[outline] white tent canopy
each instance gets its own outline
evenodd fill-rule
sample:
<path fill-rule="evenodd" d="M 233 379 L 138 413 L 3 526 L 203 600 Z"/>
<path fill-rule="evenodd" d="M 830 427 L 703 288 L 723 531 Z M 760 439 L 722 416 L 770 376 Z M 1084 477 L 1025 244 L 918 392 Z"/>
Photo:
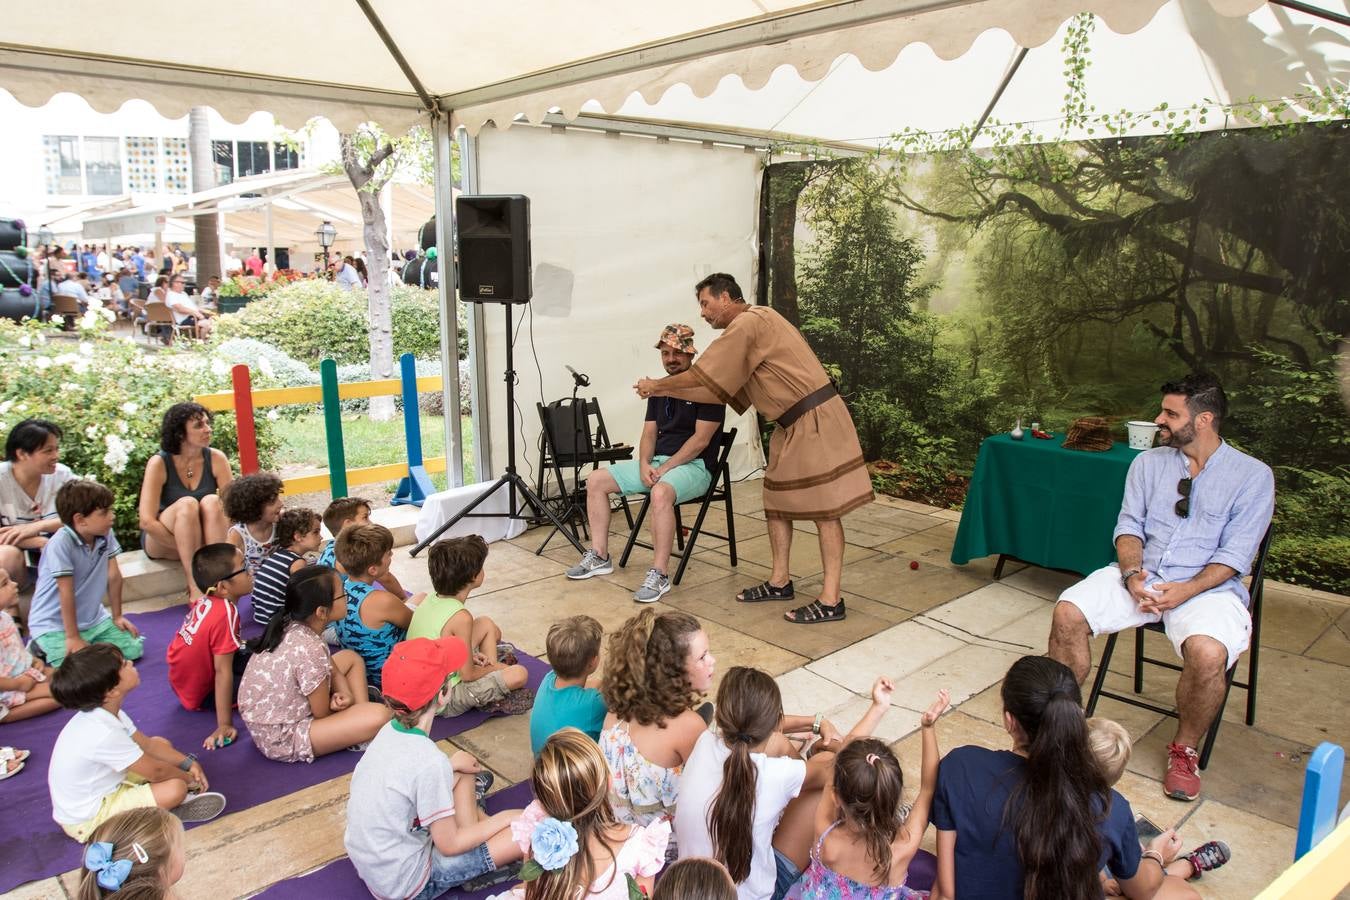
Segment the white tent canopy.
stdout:
<path fill-rule="evenodd" d="M 96 109 L 110 112 L 132 97 L 148 100 L 164 115 L 177 118 L 196 105 L 209 105 L 234 122 L 264 107 L 290 128 L 322 114 L 343 131 L 369 120 L 400 131 L 436 106 L 475 133 L 488 119 L 506 127 L 519 113 L 538 123 L 553 106 L 572 117 L 590 100 L 615 111 L 635 92 L 654 103 L 674 84 L 687 84 L 695 96 L 707 96 L 726 75 L 736 75 L 751 90 L 763 86 L 778 66 L 790 66 L 806 80 L 818 80 L 840 57 L 851 53 L 870 72 L 888 68 L 907 45 L 923 43 L 942 59 L 958 58 L 988 29 L 1002 29 L 1021 47 L 1041 46 L 1073 14 L 1093 11 L 1113 31 L 1124 34 L 1144 28 L 1165 0 L 831 0 L 809 3 L 786 0 L 688 0 L 680 4 L 602 0 L 565 4 L 542 0 L 447 4 L 438 0 L 367 0 L 311 4 L 286 27 L 251 28 L 246 39 L 222 40 L 218 11 L 204 3 L 149 0 L 137 7 L 140 21 L 154 23 L 126 53 L 89 53 L 76 29 L 52 29 L 49 11 L 33 4 L 8 10 L 0 57 L 0 83 L 26 105 L 40 105 L 61 90 L 79 93 Z M 231 21 L 269 23 L 279 18 L 273 0 L 237 0 L 230 7 Z M 61 8 L 69 21 L 99 21 L 105 9 L 91 0 L 74 0 Z M 1263 6 L 1263 0 L 1202 0 L 1223 16 L 1245 16 Z"/>

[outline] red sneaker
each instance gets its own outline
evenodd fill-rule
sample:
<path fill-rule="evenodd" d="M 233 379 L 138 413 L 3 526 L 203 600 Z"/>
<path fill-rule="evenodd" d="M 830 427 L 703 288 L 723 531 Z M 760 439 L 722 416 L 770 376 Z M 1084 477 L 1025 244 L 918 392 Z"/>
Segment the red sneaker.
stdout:
<path fill-rule="evenodd" d="M 1180 800 L 1193 801 L 1199 797 L 1201 790 L 1201 782 L 1198 773 L 1199 756 L 1194 748 L 1172 743 L 1168 747 L 1168 760 L 1166 776 L 1163 783 L 1164 793 L 1168 796 Z"/>

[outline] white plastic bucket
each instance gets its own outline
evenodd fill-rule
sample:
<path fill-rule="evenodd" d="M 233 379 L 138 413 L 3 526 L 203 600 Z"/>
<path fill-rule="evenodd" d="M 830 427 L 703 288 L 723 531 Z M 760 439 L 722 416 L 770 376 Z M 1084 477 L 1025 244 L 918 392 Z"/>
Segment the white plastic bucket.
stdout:
<path fill-rule="evenodd" d="M 1138 450 L 1147 450 L 1153 446 L 1155 436 L 1159 429 L 1155 423 L 1146 421 L 1132 420 L 1127 422 L 1128 440 L 1130 448 Z"/>

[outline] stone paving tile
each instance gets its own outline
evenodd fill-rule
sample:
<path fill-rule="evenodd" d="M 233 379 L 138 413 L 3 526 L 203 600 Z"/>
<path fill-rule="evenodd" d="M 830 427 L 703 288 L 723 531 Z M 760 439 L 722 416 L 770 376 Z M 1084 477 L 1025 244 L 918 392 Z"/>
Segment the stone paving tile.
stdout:
<path fill-rule="evenodd" d="M 7 900 L 67 900 L 67 894 L 59 877 L 54 876 L 43 880 L 28 883 L 15 888 L 4 895 Z"/>
<path fill-rule="evenodd" d="M 1042 602 L 1041 606 L 1020 617 L 1010 624 L 993 632 L 989 637 L 989 641 L 994 642 L 1007 649 L 1024 654 L 1046 654 L 1053 613 L 1053 603 Z"/>
<path fill-rule="evenodd" d="M 1325 740 L 1350 747 L 1350 694 L 1347 689 L 1346 667 L 1266 648 L 1260 656 L 1257 702 L 1256 728 L 1312 747 Z M 1230 723 L 1239 728 L 1244 728 L 1246 696 L 1242 690 L 1234 690 L 1224 710 L 1225 731 Z M 1246 663 L 1240 662 L 1239 675 L 1246 675 Z M 1221 729 L 1218 740 L 1222 741 L 1225 733 Z"/>
<path fill-rule="evenodd" d="M 943 508 L 882 494 L 878 494 L 874 506 L 888 506 L 925 515 L 933 515 Z"/>
<path fill-rule="evenodd" d="M 760 639 L 806 657 L 820 658 L 909 618 L 912 613 L 844 592 L 847 616 L 843 621 L 808 625 L 795 625 L 783 619 L 783 612 L 809 602 L 816 594 L 799 585 L 796 601 L 774 601 L 746 604 L 734 601 L 735 593 L 748 585 L 742 576 L 728 576 L 689 592 L 672 590 L 662 601 L 685 611 L 704 621 L 714 621 L 733 629 L 753 634 Z"/>
<path fill-rule="evenodd" d="M 997 555 L 973 560 L 963 566 L 956 566 L 950 558 L 956 532 L 956 522 L 944 521 L 932 528 L 911 534 L 879 546 L 878 550 L 927 563 L 952 568 L 987 582 L 992 581 L 992 574 L 997 561 Z M 1004 577 L 1027 567 L 1024 563 L 1009 561 L 1004 568 Z"/>
<path fill-rule="evenodd" d="M 842 576 L 844 589 L 849 593 L 861 595 L 882 603 L 916 612 L 922 612 L 979 588 L 987 582 L 946 567 L 920 564 L 918 570 L 910 569 L 910 559 L 904 556 L 878 555 L 845 566 Z M 812 578 L 811 583 L 818 584 L 820 579 Z"/>
<path fill-rule="evenodd" d="M 907 621 L 809 664 L 808 669 L 861 695 L 870 695 L 871 684 L 877 675 L 886 675 L 898 683 L 911 673 L 962 647 L 964 643 L 913 621 Z"/>
<path fill-rule="evenodd" d="M 1010 575 L 1006 574 L 997 582 L 1052 601 L 1057 600 L 1062 591 L 1081 580 L 1081 576 L 1033 566 L 1026 566 Z M 1012 562 L 1005 566 L 1005 572 L 1010 570 Z"/>
<path fill-rule="evenodd" d="M 892 705 L 873 732 L 873 736 L 889 745 L 906 737 L 919 729 L 921 722 L 921 712 Z M 871 702 L 870 697 L 856 697 L 839 706 L 826 711 L 826 717 L 845 734 L 856 725 L 871 707 Z"/>
<path fill-rule="evenodd" d="M 1264 595 L 1261 639 L 1262 647 L 1273 647 L 1291 653 L 1302 654 L 1348 611 L 1344 604 L 1304 597 L 1268 588 Z"/>
<path fill-rule="evenodd" d="M 1192 884 L 1202 897 L 1226 900 L 1243 897 L 1254 897 L 1288 867 L 1292 860 L 1296 833 L 1294 829 L 1214 800 L 1205 798 L 1183 822 L 1181 828 L 1185 847 L 1189 849 L 1209 840 L 1224 840 L 1233 851 L 1233 860 L 1223 868 L 1207 874 Z"/>
<path fill-rule="evenodd" d="M 1020 658 L 1020 654 L 974 645 L 966 645 L 896 680 L 892 703 L 913 710 L 923 711 L 932 703 L 940 689 L 949 691 L 954 706 L 983 691 L 991 685 L 1000 682 L 1013 662 Z"/>
<path fill-rule="evenodd" d="M 802 666 L 808 659 L 753 636 L 704 618 L 702 623 L 709 640 L 709 644 L 716 661 L 713 684 L 709 692 L 709 699 L 713 699 L 723 676 L 732 666 L 745 666 L 757 668 L 773 676 L 777 676 Z"/>
<path fill-rule="evenodd" d="M 1305 655 L 1343 666 L 1350 666 L 1350 610 L 1346 610 L 1308 649 Z"/>
<path fill-rule="evenodd" d="M 779 687 L 785 712 L 796 714 L 808 711 L 824 711 L 844 705 L 856 697 L 854 693 L 842 686 L 805 668 L 798 668 L 778 676 L 775 680 Z"/>
<path fill-rule="evenodd" d="M 811 576 L 822 572 L 822 567 L 817 536 L 802 533 L 796 535 L 792 545 L 789 571 L 794 578 Z M 772 555 L 767 534 L 746 540 L 738 540 L 738 556 L 743 559 L 764 566 L 772 565 Z M 875 555 L 871 549 L 846 543 L 844 549 L 844 563 L 845 571 L 862 559 Z M 704 554 L 727 556 L 725 544 L 697 551 L 695 555 Z"/>
<path fill-rule="evenodd" d="M 484 765 L 513 783 L 527 780 L 532 776 L 533 764 L 529 734 L 529 713 L 521 715 L 491 718 L 481 725 L 450 738 L 449 743 L 472 754 Z"/>
<path fill-rule="evenodd" d="M 547 630 L 554 622 L 573 615 L 586 614 L 596 618 L 609 634 L 636 612 L 629 590 L 600 578 L 573 582 L 560 573 L 550 577 L 488 593 L 472 595 L 468 605 L 475 616 L 488 615 L 503 629 L 504 638 L 531 655 L 543 657 Z"/>
<path fill-rule="evenodd" d="M 967 640 L 978 637 L 987 637 L 1029 615 L 1044 611 L 1048 605 L 1045 600 L 1001 584 L 990 584 L 928 611 L 921 617 L 925 624 L 939 622 L 955 630 L 956 634 Z"/>
<path fill-rule="evenodd" d="M 748 561 L 739 561 L 737 566 L 732 567 L 728 557 L 717 554 L 701 555 L 697 553 L 690 559 L 679 585 L 672 585 L 671 594 L 692 593 L 697 596 L 707 596 L 707 585 L 732 577 L 737 578 L 746 586 L 769 578 L 770 569 Z M 599 576 L 632 592 L 638 588 L 646 576 L 650 563 L 650 555 L 639 558 L 636 550 L 627 567 L 617 567 L 611 576 Z M 679 559 L 672 557 L 669 575 L 673 576 Z M 726 595 L 730 599 L 743 587 L 739 584 Z"/>

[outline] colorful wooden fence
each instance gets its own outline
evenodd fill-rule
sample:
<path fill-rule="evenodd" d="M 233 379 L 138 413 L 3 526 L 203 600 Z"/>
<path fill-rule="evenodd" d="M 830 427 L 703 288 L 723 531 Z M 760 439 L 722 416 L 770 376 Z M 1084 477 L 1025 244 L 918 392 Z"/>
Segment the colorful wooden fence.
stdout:
<path fill-rule="evenodd" d="M 339 384 L 334 360 L 323 360 L 320 365 L 320 386 L 253 390 L 248 366 L 240 364 L 231 369 L 233 391 L 195 396 L 196 401 L 212 411 L 232 410 L 236 414 L 241 474 L 250 474 L 260 470 L 256 439 L 256 410 L 295 404 L 320 404 L 324 415 L 329 473 L 283 479 L 284 491 L 293 494 L 329 490 L 334 498 L 346 496 L 350 486 L 401 480 L 395 503 L 412 503 L 419 505 L 431 488 L 429 473 L 446 471 L 446 456 L 423 460 L 417 393 L 442 390 L 442 379 L 438 376 L 416 377 L 414 356 L 405 353 L 400 359 L 401 378 Z M 341 400 L 399 395 L 403 397 L 407 461 L 352 469 L 346 467 L 341 418 Z"/>

